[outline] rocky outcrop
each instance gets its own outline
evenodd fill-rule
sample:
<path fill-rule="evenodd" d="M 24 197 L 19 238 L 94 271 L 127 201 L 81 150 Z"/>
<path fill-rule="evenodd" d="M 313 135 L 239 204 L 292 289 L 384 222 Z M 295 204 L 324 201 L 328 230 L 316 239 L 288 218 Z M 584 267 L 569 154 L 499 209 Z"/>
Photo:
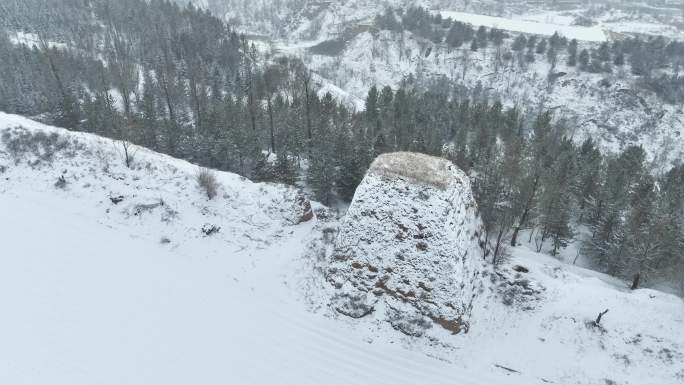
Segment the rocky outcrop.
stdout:
<path fill-rule="evenodd" d="M 348 212 L 341 225 L 326 275 L 327 279 L 335 288 L 331 304 L 338 313 L 355 318 L 371 316 L 390 322 L 393 327 L 408 335 L 419 336 L 435 325 L 455 334 L 468 329 L 468 320 L 474 300 L 483 289 L 487 270 L 484 258 L 483 230 L 468 178 L 463 172 L 447 160 L 414 153 L 392 153 L 378 156 L 357 190 Z"/>
<path fill-rule="evenodd" d="M 299 217 L 297 220 L 297 224 L 310 221 L 314 216 L 310 201 L 303 195 L 301 194 L 297 196 L 296 201 L 295 207 Z"/>

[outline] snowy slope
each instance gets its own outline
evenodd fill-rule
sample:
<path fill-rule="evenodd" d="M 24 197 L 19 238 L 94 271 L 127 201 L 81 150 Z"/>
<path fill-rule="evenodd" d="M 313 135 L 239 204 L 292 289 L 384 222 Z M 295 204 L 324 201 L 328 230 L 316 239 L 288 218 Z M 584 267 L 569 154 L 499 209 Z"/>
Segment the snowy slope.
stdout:
<path fill-rule="evenodd" d="M 196 185 L 194 165 L 143 149 L 137 149 L 132 169 L 124 167 L 118 145 L 107 139 L 45 126 L 20 117 L 0 113 L 0 162 L 0 305 L 0 384 L 53 384 L 57 385 L 130 384 L 162 385 L 189 384 L 502 384 L 606 384 L 605 378 L 619 384 L 680 384 L 684 376 L 684 305 L 681 299 L 652 290 L 625 291 L 619 282 L 586 270 L 574 269 L 518 248 L 511 265 L 504 268 L 494 290 L 472 313 L 469 332 L 429 339 L 408 337 L 385 325 L 338 316 L 328 305 L 325 279 L 315 252 L 336 224 L 331 217 L 295 225 L 298 214 L 296 191 L 280 186 L 252 183 L 233 174 L 217 173 L 220 194 L 210 202 Z M 602 322 L 605 333 L 584 323 L 606 308 L 611 309 Z M 200 229 L 207 223 L 222 227 L 218 233 L 206 237 Z M 513 264 L 524 265 L 530 272 L 520 274 L 510 269 Z M 528 301 L 506 305 L 505 298 L 518 298 Z M 64 176 L 65 188 L 55 186 L 59 176 Z M 20 134 L 31 141 L 9 142 Z M 520 296 L 522 290 L 531 290 L 536 295 Z M 16 143 L 42 143 L 24 148 Z M 110 198 L 124 197 L 117 205 Z"/>
<path fill-rule="evenodd" d="M 291 225 L 286 196 L 293 192 L 283 187 L 252 183 L 233 174 L 217 173 L 222 186 L 218 198 L 209 202 L 194 182 L 194 165 L 138 148 L 133 170 L 126 169 L 116 145 L 109 140 L 41 125 L 24 118 L 0 113 L 0 132 L 22 125 L 30 133 L 56 133 L 60 139 L 50 160 L 43 146 L 16 162 L 5 144 L 0 144 L 0 296 L 3 309 L 0 326 L 0 383 L 7 384 L 226 384 L 321 384 L 414 383 L 447 384 L 459 379 L 464 384 L 490 383 L 486 374 L 478 375 L 379 338 L 370 343 L 364 331 L 307 311 L 309 305 L 300 297 L 303 271 L 309 272 L 303 256 L 314 231 L 312 223 Z M 206 223 L 222 226 L 220 232 L 206 238 L 199 229 Z M 137 204 L 156 204 L 162 198 L 166 205 L 135 215 Z M 53 187 L 61 174 L 68 182 L 64 190 Z M 117 206 L 110 197 L 125 197 Z"/>
<path fill-rule="evenodd" d="M 139 148 L 133 171 L 125 168 L 113 142 L 90 135 L 71 133 L 0 112 L 0 131 L 22 125 L 32 132 L 54 132 L 71 144 L 48 161 L 35 163 L 38 157 L 25 157 L 16 165 L 4 146 L 0 148 L 0 165 L 5 166 L 0 187 L 0 303 L 4 304 L 0 325 L 0 383 L 7 384 L 257 384 L 332 384 L 367 383 L 376 378 L 385 378 L 388 382 L 414 384 L 420 378 L 436 384 L 446 383 L 453 366 L 382 341 L 370 345 L 359 336 L 359 332 L 307 311 L 296 294 L 301 255 L 312 230 L 312 224 L 290 225 L 281 212 L 282 196 L 291 191 L 282 187 L 252 183 L 232 174 L 218 173 L 223 189 L 216 201 L 208 201 L 194 184 L 194 165 Z M 171 221 L 163 221 L 166 210 L 160 207 L 140 215 L 129 215 L 129 209 L 138 203 L 152 203 L 161 199 L 176 213 Z M 199 229 L 205 222 L 222 226 L 220 233 L 205 238 Z M 53 187 L 58 175 L 65 175 L 68 184 L 64 190 Z M 117 206 L 110 201 L 109 196 L 125 196 Z M 159 242 L 165 236 L 171 243 Z"/>

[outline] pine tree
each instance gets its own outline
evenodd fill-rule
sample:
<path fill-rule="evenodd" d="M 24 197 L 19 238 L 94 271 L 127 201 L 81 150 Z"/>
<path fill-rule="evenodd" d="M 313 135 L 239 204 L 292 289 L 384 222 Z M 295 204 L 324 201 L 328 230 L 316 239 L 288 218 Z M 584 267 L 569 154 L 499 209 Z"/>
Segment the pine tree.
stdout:
<path fill-rule="evenodd" d="M 588 50 L 584 49 L 580 52 L 578 60 L 580 64 L 580 68 L 582 71 L 586 71 L 588 69 L 590 56 Z"/>
<path fill-rule="evenodd" d="M 662 240 L 663 246 L 661 250 L 661 262 L 659 274 L 659 278 L 668 282 L 680 283 L 680 291 L 684 294 L 684 165 L 678 165 L 661 177 L 659 194 L 655 217 L 663 219 L 663 225 L 658 235 Z"/>
<path fill-rule="evenodd" d="M 602 157 L 600 152 L 591 138 L 585 140 L 580 148 L 578 156 L 578 169 L 576 181 L 572 186 L 572 190 L 575 195 L 575 199 L 578 203 L 579 207 L 579 222 L 590 223 L 588 212 L 599 197 L 601 186 L 601 182 L 604 178 L 602 171 Z"/>
<path fill-rule="evenodd" d="M 484 26 L 480 26 L 477 31 L 476 33 L 477 47 L 484 48 L 488 47 L 487 46 L 487 36 L 488 38 L 487 30 Z"/>
<path fill-rule="evenodd" d="M 283 150 L 278 153 L 275 164 L 273 168 L 273 175 L 275 180 L 281 183 L 291 185 L 295 185 L 297 176 L 296 169 L 295 165 L 290 154 L 287 151 Z"/>
<path fill-rule="evenodd" d="M 515 39 L 512 45 L 511 49 L 514 51 L 518 52 L 524 50 L 527 40 L 524 35 L 520 34 Z"/>
<path fill-rule="evenodd" d="M 535 50 L 537 54 L 543 54 L 546 52 L 547 46 L 547 41 L 544 39 L 542 39 L 537 45 Z"/>
<path fill-rule="evenodd" d="M 637 289 L 647 274 L 651 272 L 654 266 L 660 260 L 662 250 L 665 245 L 661 236 L 664 229 L 665 222 L 663 218 L 656 217 L 655 207 L 656 201 L 655 181 L 649 176 L 644 176 L 636 187 L 632 194 L 630 208 L 625 225 L 628 236 L 625 240 L 625 252 L 620 260 L 621 269 L 625 275 L 632 275 L 631 289 Z"/>
<path fill-rule="evenodd" d="M 573 67 L 576 65 L 577 61 L 577 57 L 578 43 L 576 39 L 572 39 L 568 45 L 567 52 L 568 50 L 568 56 L 567 65 Z"/>
<path fill-rule="evenodd" d="M 336 134 L 333 129 L 334 119 L 334 102 L 331 95 L 327 93 L 321 102 L 315 95 L 312 95 L 312 107 L 320 108 L 320 114 L 319 119 L 316 123 L 316 130 L 312 137 L 311 148 L 311 155 L 308 159 L 309 162 L 308 167 L 307 179 L 317 199 L 326 205 L 330 203 L 332 198 L 338 171 L 336 158 L 337 156 L 333 150 L 335 143 L 335 138 Z"/>
<path fill-rule="evenodd" d="M 138 142 L 144 146 L 153 149 L 158 149 L 157 140 L 157 113 L 156 98 L 153 79 L 149 72 L 144 72 L 143 94 L 137 104 L 137 109 L 140 115 L 138 132 L 139 136 Z"/>
<path fill-rule="evenodd" d="M 365 104 L 365 111 L 366 115 L 367 123 L 369 127 L 373 133 L 377 133 L 377 129 L 379 125 L 380 114 L 379 107 L 379 95 L 377 87 L 374 85 L 369 89 Z"/>
<path fill-rule="evenodd" d="M 596 269 L 612 274 L 617 274 L 617 265 L 616 258 L 624 241 L 625 235 L 620 210 L 618 210 L 617 205 L 608 202 L 603 204 L 602 214 L 590 227 L 593 235 L 584 241 L 581 249 L 583 254 L 588 255 L 595 265 Z"/>
<path fill-rule="evenodd" d="M 551 239 L 553 247 L 551 254 L 555 256 L 561 248 L 565 248 L 574 236 L 571 224 L 572 199 L 569 187 L 574 179 L 576 171 L 573 146 L 569 140 L 563 139 L 554 152 L 555 156 L 550 166 L 546 167 L 542 179 L 543 188 L 540 203 L 540 224 L 542 228 L 542 244 L 547 237 Z"/>
<path fill-rule="evenodd" d="M 365 174 L 366 168 L 368 167 L 369 159 L 366 149 L 358 145 L 354 145 L 352 149 L 347 154 L 342 157 L 339 167 L 338 179 L 336 184 L 338 192 L 343 199 L 349 201 L 353 198 L 356 188 L 361 182 Z"/>
<path fill-rule="evenodd" d="M 257 158 L 255 162 L 254 167 L 251 174 L 251 178 L 256 182 L 268 182 L 276 180 L 276 173 L 272 165 L 269 161 L 268 157 L 264 154 L 260 154 Z"/>
<path fill-rule="evenodd" d="M 470 46 L 470 51 L 472 51 L 474 52 L 478 51 L 478 43 L 476 39 L 473 39 Z"/>
<path fill-rule="evenodd" d="M 313 149 L 313 156 L 309 161 L 309 165 L 307 179 L 317 199 L 325 205 L 329 205 L 332 199 L 335 182 L 338 178 L 334 160 L 329 151 L 317 146 Z"/>
<path fill-rule="evenodd" d="M 605 62 L 610 61 L 610 48 L 607 42 L 605 42 L 600 45 L 598 50 L 597 51 L 597 56 L 599 60 Z"/>

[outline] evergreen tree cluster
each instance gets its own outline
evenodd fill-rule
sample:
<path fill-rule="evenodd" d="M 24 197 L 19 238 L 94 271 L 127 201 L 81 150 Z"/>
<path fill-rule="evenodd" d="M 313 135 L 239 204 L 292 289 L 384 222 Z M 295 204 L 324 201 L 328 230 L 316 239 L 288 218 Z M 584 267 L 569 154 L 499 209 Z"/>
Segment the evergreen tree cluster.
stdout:
<path fill-rule="evenodd" d="M 362 121 L 375 153 L 410 150 L 447 157 L 470 175 L 486 231 L 485 238 L 491 246 L 491 260 L 497 264 L 505 254 L 506 245 L 530 241 L 540 250 L 556 256 L 571 243 L 576 243 L 595 268 L 632 281 L 635 288 L 644 283 L 681 282 L 684 272 L 684 165 L 679 165 L 662 175 L 654 175 L 647 164 L 644 149 L 630 146 L 617 156 L 603 155 L 593 140 L 588 139 L 578 146 L 567 136 L 568 128 L 554 122 L 551 112 L 523 113 L 518 108 L 503 108 L 501 103 L 477 89 L 468 91 L 458 87 L 445 87 L 443 82 L 436 82 L 424 93 L 407 86 L 395 91 L 387 87 L 380 90 L 374 87 L 369 91 Z M 523 231 L 529 239 L 521 239 Z"/>
<path fill-rule="evenodd" d="M 539 55 L 545 55 L 553 70 L 561 54 L 566 56 L 566 64 L 580 71 L 595 73 L 612 73 L 615 67 L 622 68 L 628 64 L 632 74 L 639 77 L 638 86 L 653 91 L 667 103 L 676 104 L 684 100 L 684 81 L 679 73 L 684 63 L 684 42 L 667 39 L 661 36 L 645 38 L 637 37 L 598 44 L 586 42 L 581 48 L 577 40 L 569 41 L 557 33 L 547 38 L 535 35 L 520 33 L 511 38 L 510 44 L 503 48 L 506 39 L 511 37 L 505 32 L 492 27 L 489 31 L 483 25 L 475 29 L 472 25 L 447 18 L 442 18 L 440 14 L 434 14 L 422 7 L 410 7 L 405 10 L 400 9 L 386 8 L 384 12 L 376 17 L 375 24 L 379 29 L 397 32 L 409 31 L 436 44 L 445 44 L 452 49 L 464 46 L 474 52 L 486 48 L 491 44 L 497 49 L 495 59 L 498 65 L 502 58 L 516 59 L 521 68 L 537 60 Z"/>
<path fill-rule="evenodd" d="M 307 159 L 306 176 L 318 197 L 327 203 L 338 185 L 341 194 L 350 198 L 371 159 L 370 146 L 354 139 L 352 113 L 336 103 L 329 94 L 319 98 L 313 74 L 299 61 L 282 58 L 266 61 L 248 40 L 205 11 L 163 0 L 78 0 L 55 0 L 45 13 L 34 17 L 26 12 L 34 8 L 17 1 L 6 7 L 23 32 L 37 35 L 37 44 L 14 44 L 5 33 L 0 33 L 0 87 L 0 109 L 12 113 L 33 116 L 62 127 L 89 132 L 117 139 L 125 146 L 134 143 L 209 167 L 235 172 L 258 180 L 296 183 L 303 159 Z M 92 29 L 93 35 L 82 36 L 78 33 L 86 26 Z M 56 24 L 44 23 L 46 19 L 64 21 Z"/>
<path fill-rule="evenodd" d="M 474 41 L 475 46 L 486 47 L 488 41 L 493 41 L 496 46 L 498 41 L 502 41 L 507 35 L 503 31 L 493 28 L 488 32 L 486 28 L 482 27 L 475 31 L 470 24 L 454 21 L 450 18 L 443 18 L 439 13 L 434 14 L 422 7 L 410 7 L 405 10 L 388 7 L 383 13 L 376 16 L 375 25 L 378 29 L 396 32 L 409 31 L 437 44 L 446 43 L 452 48 L 456 48 L 468 42 Z"/>

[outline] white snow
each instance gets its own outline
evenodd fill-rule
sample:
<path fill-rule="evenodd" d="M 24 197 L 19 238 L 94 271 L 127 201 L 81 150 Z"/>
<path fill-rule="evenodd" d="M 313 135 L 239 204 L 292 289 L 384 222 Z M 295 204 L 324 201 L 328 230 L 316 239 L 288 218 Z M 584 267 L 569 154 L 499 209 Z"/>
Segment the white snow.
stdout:
<path fill-rule="evenodd" d="M 365 100 L 352 94 L 335 85 L 329 80 L 323 77 L 318 74 L 314 74 L 313 79 L 317 89 L 318 96 L 322 98 L 329 92 L 337 101 L 353 111 L 361 111 L 365 110 Z"/>
<path fill-rule="evenodd" d="M 19 45 L 23 44 L 29 47 L 34 48 L 32 47 L 41 48 L 41 42 L 39 37 L 37 34 L 20 31 L 16 31 L 8 35 L 11 43 Z M 66 49 L 68 48 L 67 44 L 53 41 L 46 41 L 45 43 L 49 48 Z"/>
<path fill-rule="evenodd" d="M 558 384 L 604 384 L 608 380 L 627 385 L 679 385 L 684 378 L 684 304 L 680 298 L 652 290 L 629 291 L 613 279 L 518 248 L 499 282 L 542 289 L 540 296 L 523 306 L 507 306 L 492 292 L 472 312 L 470 332 L 430 339 L 412 338 L 368 320 L 350 320 L 332 315 L 321 288 L 325 283 L 308 246 L 335 224 L 321 220 L 293 225 L 292 189 L 270 184 L 255 184 L 229 173 L 216 172 L 220 195 L 209 202 L 194 180 L 196 166 L 137 147 L 132 170 L 125 167 L 115 141 L 47 126 L 20 117 L 0 113 L 0 137 L 9 128 L 24 126 L 28 133 L 57 133 L 67 146 L 49 157 L 43 145 L 15 158 L 0 139 L 0 384 L 32 385 L 321 384 L 434 384 L 531 385 L 552 382 Z M 585 324 L 606 308 L 610 309 L 602 322 L 604 333 Z M 221 226 L 221 232 L 205 238 L 199 229 L 206 223 Z M 511 273 L 512 264 L 525 265 L 530 273 Z M 63 190 L 53 186 L 61 174 L 68 183 Z M 124 196 L 118 205 L 109 198 Z"/>
<path fill-rule="evenodd" d="M 495 28 L 510 31 L 550 36 L 557 32 L 561 35 L 569 39 L 575 39 L 583 41 L 602 42 L 607 40 L 605 33 L 600 27 L 585 27 L 523 20 L 461 12 L 451 11 L 439 11 L 443 18 L 451 18 L 458 21 L 469 23 L 475 26 L 484 26 L 488 28 Z"/>

